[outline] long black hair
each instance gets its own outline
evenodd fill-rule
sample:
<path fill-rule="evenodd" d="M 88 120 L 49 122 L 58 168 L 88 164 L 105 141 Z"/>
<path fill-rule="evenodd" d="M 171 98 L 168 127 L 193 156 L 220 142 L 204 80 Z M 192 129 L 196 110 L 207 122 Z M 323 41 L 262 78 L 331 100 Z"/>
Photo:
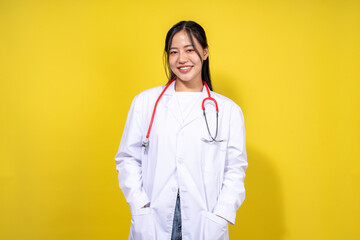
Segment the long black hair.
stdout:
<path fill-rule="evenodd" d="M 164 62 L 165 71 L 169 81 L 176 76 L 172 71 L 169 64 L 169 54 L 172 41 L 174 35 L 180 31 L 185 30 L 190 39 L 192 45 L 195 46 L 193 38 L 194 36 L 204 50 L 208 45 L 206 35 L 204 29 L 197 23 L 193 21 L 181 21 L 176 24 L 168 31 L 165 42 L 165 46 L 163 58 Z M 211 82 L 209 64 L 209 55 L 206 60 L 203 61 L 201 76 L 203 81 L 205 81 L 209 88 L 212 90 L 212 86 Z M 194 50 L 201 59 L 201 56 L 197 49 L 194 46 Z"/>

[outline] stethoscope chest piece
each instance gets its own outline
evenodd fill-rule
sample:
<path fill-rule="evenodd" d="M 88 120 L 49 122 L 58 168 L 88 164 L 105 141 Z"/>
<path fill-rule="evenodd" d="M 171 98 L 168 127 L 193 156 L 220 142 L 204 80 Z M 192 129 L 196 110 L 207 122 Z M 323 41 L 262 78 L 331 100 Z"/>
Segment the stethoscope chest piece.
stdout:
<path fill-rule="evenodd" d="M 144 149 L 144 153 L 147 153 L 149 143 L 149 139 L 147 137 L 144 141 L 143 139 L 142 146 Z"/>

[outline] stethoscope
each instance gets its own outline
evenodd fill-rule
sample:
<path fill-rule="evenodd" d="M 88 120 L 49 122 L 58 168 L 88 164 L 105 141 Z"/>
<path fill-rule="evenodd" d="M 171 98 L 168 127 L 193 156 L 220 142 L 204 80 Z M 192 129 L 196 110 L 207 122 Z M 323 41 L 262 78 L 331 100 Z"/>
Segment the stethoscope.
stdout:
<path fill-rule="evenodd" d="M 202 107 L 203 113 L 207 128 L 210 138 L 210 140 L 203 138 L 200 140 L 207 142 L 222 142 L 225 140 L 217 140 L 218 128 L 218 111 L 219 113 L 217 101 L 213 98 L 211 96 L 209 88 L 205 81 L 203 81 L 203 83 L 207 91 L 208 95 L 208 97 L 204 98 L 202 102 Z M 216 129 L 215 136 L 213 137 L 210 131 L 205 110 L 205 102 L 209 100 L 213 101 L 215 105 L 216 109 Z M 149 144 L 149 137 L 151 130 L 154 118 L 156 111 L 157 105 L 164 93 L 167 89 L 176 79 L 176 77 L 175 77 L 167 84 L 159 96 L 155 104 L 152 115 L 151 119 L 147 133 L 145 140 L 142 143 L 142 147 L 146 148 L 144 149 L 146 150 Z"/>

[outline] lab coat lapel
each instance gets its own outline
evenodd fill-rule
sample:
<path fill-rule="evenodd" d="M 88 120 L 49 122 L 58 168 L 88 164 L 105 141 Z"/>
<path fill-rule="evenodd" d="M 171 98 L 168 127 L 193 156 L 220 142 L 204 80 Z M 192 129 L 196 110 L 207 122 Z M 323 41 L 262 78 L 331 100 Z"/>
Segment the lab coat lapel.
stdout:
<path fill-rule="evenodd" d="M 164 94 L 168 99 L 167 104 L 166 102 L 166 107 L 169 112 L 171 112 L 175 118 L 179 123 L 181 125 L 183 121 L 182 120 L 181 112 L 180 111 L 178 101 L 176 100 L 175 93 L 175 81 L 174 81 L 165 92 Z"/>

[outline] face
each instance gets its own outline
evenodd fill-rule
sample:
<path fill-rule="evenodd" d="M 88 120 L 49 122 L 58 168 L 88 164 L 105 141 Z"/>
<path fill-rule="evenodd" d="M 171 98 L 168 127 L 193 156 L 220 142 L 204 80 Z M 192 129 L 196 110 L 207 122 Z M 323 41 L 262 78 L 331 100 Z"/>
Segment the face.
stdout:
<path fill-rule="evenodd" d="M 195 46 L 192 45 L 190 39 L 184 29 L 175 34 L 173 37 L 169 54 L 169 64 L 171 69 L 176 76 L 178 80 L 185 81 L 202 81 L 201 77 L 201 73 L 203 61 L 207 59 L 208 55 L 208 50 L 206 47 L 204 50 L 193 35 L 193 39 Z M 200 54 L 201 58 L 198 55 L 194 49 L 196 48 Z"/>

